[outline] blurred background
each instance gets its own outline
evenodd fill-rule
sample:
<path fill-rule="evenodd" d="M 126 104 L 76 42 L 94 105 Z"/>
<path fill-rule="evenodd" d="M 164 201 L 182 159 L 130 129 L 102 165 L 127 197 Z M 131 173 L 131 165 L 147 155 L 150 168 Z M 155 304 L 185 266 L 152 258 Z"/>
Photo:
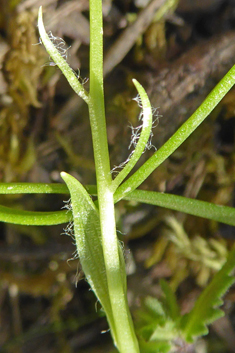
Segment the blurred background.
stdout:
<path fill-rule="evenodd" d="M 155 112 L 152 146 L 142 157 L 139 165 L 155 152 L 194 111 L 223 76 L 235 63 L 235 0 L 117 0 L 103 0 L 104 30 L 104 68 L 107 123 L 111 168 L 118 166 L 129 157 L 132 128 L 138 126 L 139 107 L 133 99 L 137 95 L 131 80 L 135 77 L 146 88 Z M 44 20 L 47 31 L 52 33 L 55 45 L 61 44 L 60 37 L 65 42 L 64 55 L 82 83 L 89 89 L 89 0 L 0 0 L 0 182 L 61 182 L 60 172 L 65 171 L 73 175 L 84 184 L 95 184 L 95 178 L 90 129 L 87 108 L 71 89 L 40 43 L 37 27 L 38 6 L 43 6 Z M 66 233 L 66 225 L 46 227 L 24 227 L 0 223 L 0 351 L 6 353 L 76 353 L 112 353 L 113 348 L 106 321 L 81 271 L 72 240 Z M 128 297 L 133 316 L 137 317 L 145 297 L 149 295 L 158 298 L 160 294 L 159 279 L 165 278 L 176 293 L 183 313 L 188 311 L 202 290 L 223 264 L 235 238 L 235 228 L 199 218 L 150 206 L 121 201 L 117 206 L 116 216 L 120 239 L 125 243 L 128 278 Z M 148 178 L 141 188 L 186 196 L 235 207 L 235 90 L 232 89 L 206 120 L 181 147 Z M 232 287 L 225 297 L 225 316 L 212 325 L 209 336 L 202 339 L 190 352 L 205 353 L 235 352 L 235 291 Z M 65 195 L 0 195 L 0 204 L 14 208 L 42 211 L 60 210 L 67 200 Z M 181 347 L 178 352 L 189 352 L 189 347 Z"/>

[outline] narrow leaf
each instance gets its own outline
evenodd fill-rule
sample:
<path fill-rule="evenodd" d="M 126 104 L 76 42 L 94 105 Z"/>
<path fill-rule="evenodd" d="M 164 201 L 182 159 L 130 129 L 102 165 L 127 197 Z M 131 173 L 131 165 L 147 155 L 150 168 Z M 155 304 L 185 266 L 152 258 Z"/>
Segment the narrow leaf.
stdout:
<path fill-rule="evenodd" d="M 87 103 L 89 102 L 88 94 L 81 83 L 80 84 L 79 79 L 75 73 L 54 45 L 50 39 L 44 27 L 42 16 L 42 8 L 40 5 L 38 16 L 38 27 L 40 35 L 41 40 L 45 47 L 48 53 L 56 65 L 60 68 L 64 75 L 67 79 L 70 85 L 77 94 Z"/>
<path fill-rule="evenodd" d="M 67 211 L 43 212 L 38 212 L 21 210 L 3 206 L 0 205 L 0 222 L 4 222 L 21 225 L 35 225 L 39 226 L 52 225 L 67 223 L 71 220 L 72 217 L 71 212 Z"/>
<path fill-rule="evenodd" d="M 69 194 L 69 191 L 66 185 L 61 183 L 22 183 L 18 182 L 20 183 L 0 183 L 0 194 L 43 194 Z M 93 195 L 97 195 L 97 189 L 95 185 L 86 185 L 85 188 L 88 192 L 89 194 Z"/>
<path fill-rule="evenodd" d="M 125 199 L 145 203 L 162 207 L 197 216 L 218 221 L 230 225 L 235 226 L 235 208 L 213 204 L 208 202 L 197 200 L 175 195 L 164 193 L 147 191 L 139 190 L 135 190 L 130 193 Z"/>
<path fill-rule="evenodd" d="M 143 111 L 143 119 L 142 130 L 138 141 L 134 151 L 129 160 L 125 166 L 115 178 L 112 183 L 112 188 L 114 192 L 117 188 L 130 172 L 138 161 L 141 156 L 145 150 L 149 140 L 152 129 L 152 110 L 151 105 L 146 92 L 143 87 L 139 84 L 137 80 L 133 79 L 133 82 L 139 94 Z"/>
<path fill-rule="evenodd" d="M 69 191 L 65 184 L 59 183 L 49 183 L 51 184 L 45 183 L 0 183 L 0 194 L 33 194 L 37 193 L 39 194 L 43 193 L 48 194 L 48 193 L 55 194 L 69 194 Z"/>

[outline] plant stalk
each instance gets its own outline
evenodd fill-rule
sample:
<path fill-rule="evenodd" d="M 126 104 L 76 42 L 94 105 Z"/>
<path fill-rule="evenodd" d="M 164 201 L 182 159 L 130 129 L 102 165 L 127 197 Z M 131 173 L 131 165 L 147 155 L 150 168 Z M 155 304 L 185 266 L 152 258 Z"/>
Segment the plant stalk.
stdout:
<path fill-rule="evenodd" d="M 123 255 L 120 251 L 120 247 L 117 239 L 113 195 L 111 188 L 111 178 L 108 147 L 106 128 L 103 86 L 103 35 L 102 12 L 102 0 L 90 0 L 90 83 L 89 102 L 88 104 L 93 144 L 97 182 L 97 189 L 101 229 L 104 257 L 109 293 L 115 324 L 115 332 L 113 336 L 116 340 L 115 344 L 121 353 L 138 353 L 139 351 L 137 340 L 134 332 L 133 325 L 126 299 L 126 276 L 124 275 L 125 269 L 123 269 L 124 263 L 121 259 Z"/>

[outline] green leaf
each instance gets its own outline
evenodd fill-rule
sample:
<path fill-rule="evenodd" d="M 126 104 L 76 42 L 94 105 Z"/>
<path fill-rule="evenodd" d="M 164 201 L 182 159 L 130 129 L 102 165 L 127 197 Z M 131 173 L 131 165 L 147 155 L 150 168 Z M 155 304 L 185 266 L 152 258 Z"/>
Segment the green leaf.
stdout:
<path fill-rule="evenodd" d="M 166 281 L 162 279 L 160 282 L 161 288 L 164 294 L 164 298 L 162 298 L 162 301 L 166 312 L 169 317 L 175 322 L 179 319 L 180 315 L 180 311 L 175 294 L 174 293 Z"/>
<path fill-rule="evenodd" d="M 41 193 L 50 194 L 69 194 L 69 191 L 66 185 L 61 183 L 28 183 L 24 182 L 26 183 L 0 183 L 0 194 L 37 194 L 43 194 Z M 86 185 L 85 188 L 88 192 L 89 194 L 93 195 L 97 195 L 97 187 L 94 185 Z"/>
<path fill-rule="evenodd" d="M 166 321 L 166 314 L 163 307 L 162 303 L 156 298 L 154 298 L 149 296 L 145 298 L 143 307 L 140 308 L 137 312 L 138 326 L 138 330 L 143 338 L 148 340 L 155 329 L 157 327 L 155 326 L 164 325 Z"/>
<path fill-rule="evenodd" d="M 167 320 L 164 326 L 159 326 L 155 329 L 150 338 L 150 341 L 164 341 L 169 342 L 175 339 L 178 335 L 178 331 L 176 327 L 176 323 L 170 320 Z"/>
<path fill-rule="evenodd" d="M 180 196 L 157 192 L 139 190 L 135 190 L 130 193 L 125 199 L 149 204 L 167 208 L 169 209 L 187 213 L 192 215 L 214 220 L 230 225 L 235 226 L 235 208 L 213 204 L 208 202 L 192 199 Z"/>
<path fill-rule="evenodd" d="M 67 211 L 40 212 L 36 211 L 29 211 L 2 206 L 0 204 L 0 222 L 4 222 L 21 225 L 35 225 L 39 226 L 52 225 L 67 223 L 71 220 L 72 216 L 71 212 Z M 0 183 L 0 194 L 23 194 L 27 193 L 29 194 L 40 193 L 50 194 L 48 193 L 59 194 L 69 194 L 68 188 L 64 184 L 60 184 L 34 183 Z"/>
<path fill-rule="evenodd" d="M 141 338 L 146 342 L 152 341 L 160 343 L 164 343 L 168 345 L 172 342 L 179 337 L 179 333 L 178 324 L 180 316 L 179 310 L 174 293 L 170 289 L 166 282 L 162 281 L 161 285 L 164 293 L 167 298 L 160 301 L 156 298 L 150 297 L 146 297 L 144 301 L 144 305 L 141 309 L 137 311 L 137 320 L 138 333 Z"/>
<path fill-rule="evenodd" d="M 47 193 L 58 194 L 69 194 L 69 191 L 65 184 L 59 183 L 6 183 L 0 183 L 0 194 L 32 194 L 36 193 L 40 194 L 42 193 L 49 194 Z"/>
<path fill-rule="evenodd" d="M 195 306 L 190 313 L 183 316 L 181 323 L 182 334 L 187 342 L 193 342 L 194 339 L 199 336 L 206 335 L 208 331 L 207 325 L 211 323 L 220 317 L 224 316 L 224 312 L 218 308 L 223 302 L 221 298 L 225 293 L 230 286 L 235 282 L 235 278 L 230 275 L 235 266 L 235 247 L 230 253 L 227 261 L 220 271 L 216 274 L 211 282 L 203 291 L 196 302 Z"/>
<path fill-rule="evenodd" d="M 106 314 L 115 343 L 116 341 L 116 333 L 110 301 L 103 253 L 100 227 L 99 214 L 90 196 L 82 185 L 75 178 L 68 174 L 63 172 L 61 176 L 67 185 L 71 196 L 71 205 L 73 214 L 74 232 L 74 236 L 78 254 L 82 268 L 87 280 L 89 283 L 96 296 L 100 302 Z"/>
<path fill-rule="evenodd" d="M 40 37 L 48 53 L 54 62 L 60 69 L 63 73 L 64 75 L 67 79 L 70 85 L 77 94 L 87 103 L 88 103 L 89 99 L 88 94 L 81 83 L 80 84 L 79 79 L 75 73 L 71 68 L 66 61 L 62 56 L 53 43 L 50 39 L 44 27 L 42 16 L 42 8 L 40 5 L 38 16 L 38 27 L 40 35 Z"/>
<path fill-rule="evenodd" d="M 112 182 L 112 187 L 113 193 L 130 172 L 138 161 L 141 156 L 145 150 L 149 140 L 151 134 L 152 128 L 152 108 L 149 100 L 147 94 L 144 89 L 137 80 L 133 79 L 133 82 L 139 94 L 141 101 L 141 105 L 143 109 L 143 119 L 142 130 L 138 141 L 134 151 L 131 156 L 129 160 L 125 166 L 116 177 Z"/>
<path fill-rule="evenodd" d="M 72 214 L 68 211 L 42 212 L 26 211 L 3 206 L 0 205 L 0 222 L 4 222 L 21 225 L 35 225 L 39 226 L 52 225 L 67 223 L 72 220 Z"/>
<path fill-rule="evenodd" d="M 171 344 L 170 344 L 167 342 L 161 341 L 163 342 L 156 341 L 152 341 L 146 342 L 142 340 L 141 339 L 139 343 L 140 345 L 140 353 L 167 353 L 169 352 L 171 348 Z"/>
<path fill-rule="evenodd" d="M 72 218 L 72 212 L 67 210 L 68 211 L 55 211 L 47 212 L 29 211 L 18 209 L 8 207 L 0 205 L 0 222 L 4 222 L 21 225 L 36 226 L 46 226 L 61 224 L 70 222 Z M 56 194 L 69 194 L 69 190 L 65 184 L 53 183 L 50 184 L 46 183 L 0 183 L 0 194 Z M 97 186 L 89 185 L 85 188 L 91 194 L 95 196 L 97 192 L 96 187 Z"/>
<path fill-rule="evenodd" d="M 167 319 L 165 309 L 162 304 L 157 298 L 152 298 L 154 297 L 147 296 L 144 301 L 143 305 L 137 312 L 137 327 L 139 336 L 145 340 L 145 341 L 149 341 L 154 331 L 155 332 L 159 327 L 163 327 L 166 325 Z"/>

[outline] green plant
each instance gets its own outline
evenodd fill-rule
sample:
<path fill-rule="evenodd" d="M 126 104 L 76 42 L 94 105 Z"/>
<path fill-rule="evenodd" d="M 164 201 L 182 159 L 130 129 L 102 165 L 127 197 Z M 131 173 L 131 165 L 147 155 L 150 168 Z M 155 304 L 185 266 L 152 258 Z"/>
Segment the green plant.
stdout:
<path fill-rule="evenodd" d="M 235 264 L 235 250 L 232 251 L 226 263 L 202 294 L 191 313 L 181 317 L 173 294 L 163 281 L 162 286 L 165 297 L 165 307 L 154 299 L 152 313 L 143 321 L 139 331 L 140 349 L 127 302 L 125 264 L 122 247 L 117 238 L 114 209 L 115 203 L 123 199 L 136 201 L 163 207 L 230 224 L 235 226 L 235 209 L 173 195 L 144 191 L 136 189 L 159 165 L 177 149 L 204 120 L 235 83 L 235 67 L 232 68 L 195 112 L 157 152 L 150 158 L 130 177 L 124 181 L 143 153 L 150 138 L 152 126 L 152 108 L 147 95 L 142 86 L 135 79 L 133 82 L 139 94 L 138 102 L 142 109 L 142 129 L 134 151 L 119 174 L 113 180 L 110 170 L 105 118 L 103 83 L 102 0 L 90 0 L 90 88 L 88 93 L 74 71 L 67 65 L 65 52 L 56 44 L 53 35 L 48 36 L 44 28 L 42 18 L 42 7 L 39 11 L 38 26 L 41 40 L 52 60 L 61 70 L 74 90 L 88 105 L 93 144 L 97 183 L 97 187 L 84 187 L 72 176 L 62 171 L 61 176 L 66 184 L 50 184 L 6 183 L 0 185 L 0 193 L 5 194 L 28 193 L 53 193 L 70 194 L 71 202 L 68 210 L 53 212 L 38 212 L 22 211 L 0 206 L 0 221 L 30 225 L 49 225 L 69 222 L 73 222 L 75 240 L 82 268 L 91 287 L 104 309 L 115 345 L 120 353 L 155 352 L 168 352 L 172 347 L 178 338 L 190 343 L 197 337 L 206 333 L 205 325 L 223 314 L 217 307 L 221 304 L 220 298 L 224 292 L 235 280 L 230 274 Z M 98 202 L 93 202 L 90 195 L 97 195 Z"/>

